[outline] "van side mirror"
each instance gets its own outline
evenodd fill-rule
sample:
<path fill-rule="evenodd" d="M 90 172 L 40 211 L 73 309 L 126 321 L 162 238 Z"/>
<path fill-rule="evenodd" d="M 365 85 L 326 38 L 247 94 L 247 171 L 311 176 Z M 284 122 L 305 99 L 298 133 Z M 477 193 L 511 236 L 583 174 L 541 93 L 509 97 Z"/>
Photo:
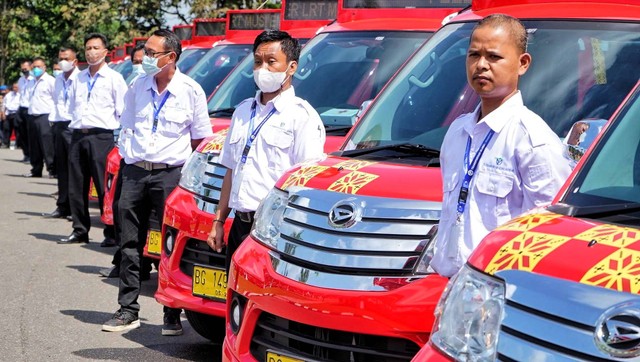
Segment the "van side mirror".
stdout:
<path fill-rule="evenodd" d="M 594 141 L 608 121 L 604 119 L 584 119 L 574 123 L 565 140 L 569 157 L 577 163 Z"/>
<path fill-rule="evenodd" d="M 360 106 L 357 112 L 353 118 L 352 120 L 352 124 L 355 125 L 373 101 L 372 99 L 368 99 L 370 100 L 365 100 Z"/>

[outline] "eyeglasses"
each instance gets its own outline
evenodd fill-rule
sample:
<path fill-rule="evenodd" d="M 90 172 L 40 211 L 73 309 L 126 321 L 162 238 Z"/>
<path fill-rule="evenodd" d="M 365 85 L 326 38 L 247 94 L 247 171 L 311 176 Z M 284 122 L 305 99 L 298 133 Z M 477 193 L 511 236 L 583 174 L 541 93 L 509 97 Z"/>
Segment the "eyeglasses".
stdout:
<path fill-rule="evenodd" d="M 155 58 L 159 55 L 163 55 L 171 52 L 172 51 L 168 51 L 156 52 L 152 50 L 146 49 L 144 49 L 144 53 L 145 55 L 150 57 Z"/>

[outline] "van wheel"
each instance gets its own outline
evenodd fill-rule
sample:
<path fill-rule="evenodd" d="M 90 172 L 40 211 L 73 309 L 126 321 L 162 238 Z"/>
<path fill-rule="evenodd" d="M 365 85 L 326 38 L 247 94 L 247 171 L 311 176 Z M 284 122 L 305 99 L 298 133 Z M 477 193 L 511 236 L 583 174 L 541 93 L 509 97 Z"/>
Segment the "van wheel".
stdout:
<path fill-rule="evenodd" d="M 210 340 L 215 343 L 222 343 L 225 335 L 225 319 L 223 318 L 209 315 L 188 310 L 185 310 L 186 317 L 193 329 L 199 334 L 205 338 Z"/>

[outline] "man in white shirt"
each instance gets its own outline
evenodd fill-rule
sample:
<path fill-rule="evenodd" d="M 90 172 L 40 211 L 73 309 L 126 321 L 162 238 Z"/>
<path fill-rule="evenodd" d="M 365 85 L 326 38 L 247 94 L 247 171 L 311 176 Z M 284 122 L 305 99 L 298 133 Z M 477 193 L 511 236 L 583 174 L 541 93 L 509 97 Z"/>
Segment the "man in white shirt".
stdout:
<path fill-rule="evenodd" d="M 30 73 L 31 71 L 31 61 L 25 59 L 20 65 L 22 74 L 18 81 L 20 100 L 17 116 L 18 129 L 16 137 L 16 145 L 21 148 L 24 156 L 22 162 L 29 163 L 29 142 L 27 121 L 28 117 L 28 110 L 30 102 L 29 86 L 33 77 Z"/>
<path fill-rule="evenodd" d="M 441 218 L 431 266 L 441 275 L 449 277 L 458 272 L 476 246 L 492 229 L 534 207 L 544 205 L 550 202 L 571 172 L 569 161 L 564 156 L 564 146 L 558 137 L 540 117 L 525 107 L 518 89 L 519 78 L 526 72 L 531 62 L 531 56 L 526 51 L 527 31 L 519 20 L 502 14 L 495 14 L 487 17 L 478 23 L 472 34 L 467 55 L 467 76 L 469 84 L 481 98 L 481 104 L 473 113 L 462 115 L 452 123 L 445 136 L 440 155 L 444 192 Z"/>
<path fill-rule="evenodd" d="M 4 121 L 4 128 L 3 133 L 4 137 L 2 142 L 4 146 L 10 146 L 10 141 L 11 135 L 15 130 L 17 134 L 17 122 L 16 118 L 19 107 L 20 102 L 19 87 L 17 82 L 12 84 L 10 91 L 7 93 L 3 99 L 3 107 L 5 120 Z"/>
<path fill-rule="evenodd" d="M 70 89 L 72 83 L 80 72 L 77 66 L 76 51 L 71 48 L 63 47 L 59 49 L 58 61 L 58 65 L 62 73 L 57 76 L 55 80 L 54 93 L 54 111 L 50 114 L 49 119 L 51 126 L 53 141 L 55 152 L 55 159 L 57 175 L 58 196 L 56 202 L 57 207 L 53 212 L 42 215 L 48 218 L 65 218 L 71 215 L 69 199 L 69 150 L 72 136 L 72 132 L 68 127 L 71 121 L 70 98 Z"/>
<path fill-rule="evenodd" d="M 55 79 L 51 75 L 46 72 L 46 65 L 43 58 L 37 57 L 32 61 L 34 79 L 30 81 L 29 90 L 30 102 L 28 112 L 28 122 L 29 150 L 30 155 L 31 171 L 23 176 L 28 177 L 41 177 L 45 165 L 51 179 L 56 177 L 54 161 L 54 153 L 51 129 L 49 123 L 49 115 L 53 110 L 53 94 Z"/>
<path fill-rule="evenodd" d="M 201 86 L 175 68 L 181 52 L 180 39 L 170 30 L 158 30 L 146 41 L 143 65 L 146 75 L 138 78 L 126 94 L 124 111 L 121 119 L 122 129 L 119 138 L 119 151 L 126 164 L 120 171 L 122 183 L 117 212 L 121 257 L 118 302 L 121 308 L 101 328 L 105 331 L 126 331 L 140 326 L 138 297 L 140 292 L 140 278 L 142 253 L 149 225 L 150 205 L 161 219 L 164 212 L 165 200 L 178 184 L 181 176 L 181 167 L 203 138 L 213 135 L 208 113 L 206 97 Z M 182 335 L 180 317 L 181 310 L 164 307 L 163 335 Z"/>
<path fill-rule="evenodd" d="M 207 243 L 214 251 L 221 252 L 224 240 L 224 223 L 232 208 L 236 212 L 228 238 L 226 252 L 226 268 L 228 272 L 233 254 L 248 234 L 253 224 L 253 218 L 258 205 L 286 170 L 299 163 L 321 159 L 324 155 L 323 150 L 326 136 L 323 124 L 317 112 L 303 99 L 296 97 L 291 82 L 297 68 L 300 49 L 298 41 L 285 32 L 269 30 L 259 34 L 253 45 L 254 59 L 254 79 L 260 90 L 254 98 L 247 99 L 239 104 L 232 117 L 231 125 L 220 156 L 220 162 L 228 169 L 223 180 L 219 206 Z"/>
<path fill-rule="evenodd" d="M 73 232 L 67 237 L 60 240 L 59 244 L 80 243 L 88 243 L 91 224 L 88 201 L 89 185 L 92 178 L 98 195 L 100 210 L 102 212 L 104 189 L 104 178 L 107 155 L 114 146 L 113 132 L 120 126 L 120 118 L 124 105 L 124 95 L 128 88 L 121 74 L 108 67 L 105 61 L 108 51 L 108 42 L 104 35 L 96 33 L 85 36 L 85 58 L 90 66 L 79 73 L 75 81 L 71 83 L 70 102 L 71 121 L 68 127 L 72 129 L 72 136 L 69 151 L 69 201 L 73 223 Z M 105 226 L 104 237 L 114 233 Z"/>

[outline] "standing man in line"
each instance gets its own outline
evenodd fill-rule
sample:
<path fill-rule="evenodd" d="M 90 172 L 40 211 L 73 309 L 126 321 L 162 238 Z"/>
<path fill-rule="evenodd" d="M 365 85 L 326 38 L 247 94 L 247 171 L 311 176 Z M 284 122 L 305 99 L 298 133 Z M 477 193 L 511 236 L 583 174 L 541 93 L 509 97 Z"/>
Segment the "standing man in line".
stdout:
<path fill-rule="evenodd" d="M 471 37 L 466 60 L 468 83 L 480 97 L 481 103 L 474 112 L 462 115 L 453 122 L 445 135 L 440 154 L 441 170 L 443 177 L 443 194 L 442 213 L 431 266 L 441 275 L 450 277 L 456 274 L 482 239 L 494 228 L 530 209 L 550 202 L 571 172 L 569 160 L 564 157 L 564 146 L 558 137 L 539 116 L 525 107 L 518 86 L 519 80 L 527 71 L 531 63 L 531 55 L 526 52 L 527 34 L 525 27 L 518 19 L 502 14 L 494 14 L 483 19 L 476 26 Z"/>
<path fill-rule="evenodd" d="M 51 125 L 55 155 L 56 168 L 58 176 L 57 181 L 58 191 L 58 195 L 56 203 L 57 207 L 53 212 L 42 215 L 48 218 L 65 218 L 71 215 L 69 200 L 69 150 L 71 142 L 72 132 L 68 127 L 71 121 L 70 98 L 70 90 L 72 82 L 75 80 L 80 72 L 77 67 L 76 51 L 71 48 L 63 47 L 59 49 L 58 65 L 62 73 L 57 76 L 55 80 L 54 95 L 54 111 L 49 118 Z"/>
<path fill-rule="evenodd" d="M 219 206 L 207 243 L 214 251 L 222 252 L 225 221 L 231 209 L 235 209 L 235 215 L 228 239 L 226 254 L 226 268 L 228 273 L 233 253 L 248 234 L 253 224 L 255 212 L 260 202 L 268 193 L 285 171 L 297 163 L 322 159 L 325 140 L 325 129 L 319 115 L 309 103 L 297 97 L 291 84 L 292 78 L 297 68 L 300 50 L 298 41 L 285 32 L 269 30 L 259 34 L 253 45 L 254 59 L 254 79 L 260 90 L 254 98 L 247 99 L 240 103 L 232 117 L 231 125 L 220 156 L 221 164 L 228 168 L 223 180 Z"/>
<path fill-rule="evenodd" d="M 11 145 L 11 141 L 10 141 L 12 133 L 16 130 L 17 123 L 16 119 L 19 106 L 20 102 L 19 87 L 17 82 L 12 84 L 11 90 L 7 93 L 3 99 L 4 120 L 3 145 L 8 147 Z"/>
<path fill-rule="evenodd" d="M 118 215 L 121 256 L 118 302 L 121 308 L 102 327 L 103 331 L 123 331 L 140 327 L 139 304 L 141 262 L 143 249 L 149 224 L 150 204 L 160 218 L 164 213 L 165 200 L 178 184 L 181 174 L 181 167 L 203 138 L 213 135 L 208 115 L 206 97 L 201 86 L 178 70 L 176 65 L 181 53 L 180 39 L 170 30 L 158 30 L 146 41 L 143 67 L 147 75 L 138 78 L 127 93 L 126 97 L 119 143 L 119 150 L 126 163 L 121 171 L 122 186 L 118 203 Z M 182 335 L 181 310 L 164 307 L 163 335 Z"/>
<path fill-rule="evenodd" d="M 24 156 L 21 162 L 30 163 L 28 129 L 27 127 L 28 111 L 30 100 L 29 88 L 33 77 L 30 73 L 31 71 L 31 61 L 25 60 L 20 65 L 22 74 L 18 81 L 20 98 L 19 109 L 17 113 L 17 125 L 18 123 L 16 138 L 16 145 L 21 148 Z"/>
<path fill-rule="evenodd" d="M 71 121 L 68 127 L 73 130 L 69 152 L 69 199 L 73 224 L 73 232 L 67 237 L 60 240 L 59 244 L 88 243 L 91 224 L 88 201 L 89 185 L 92 178 L 97 191 L 100 209 L 102 213 L 104 189 L 104 175 L 107 155 L 114 146 L 113 132 L 120 126 L 120 118 L 124 105 L 124 95 L 128 89 L 121 75 L 106 65 L 105 60 L 108 50 L 108 42 L 104 35 L 96 33 L 85 36 L 85 56 L 89 67 L 79 73 L 76 79 L 71 85 L 70 99 Z M 114 233 L 105 226 L 104 237 Z"/>
<path fill-rule="evenodd" d="M 29 139 L 31 171 L 23 176 L 28 177 L 42 177 L 43 168 L 46 166 L 50 178 L 55 178 L 54 154 L 51 130 L 49 123 L 49 116 L 53 111 L 54 107 L 53 100 L 53 95 L 55 78 L 46 72 L 46 65 L 43 58 L 37 57 L 33 61 L 33 84 L 30 89 L 30 103 L 28 111 L 28 131 Z"/>

